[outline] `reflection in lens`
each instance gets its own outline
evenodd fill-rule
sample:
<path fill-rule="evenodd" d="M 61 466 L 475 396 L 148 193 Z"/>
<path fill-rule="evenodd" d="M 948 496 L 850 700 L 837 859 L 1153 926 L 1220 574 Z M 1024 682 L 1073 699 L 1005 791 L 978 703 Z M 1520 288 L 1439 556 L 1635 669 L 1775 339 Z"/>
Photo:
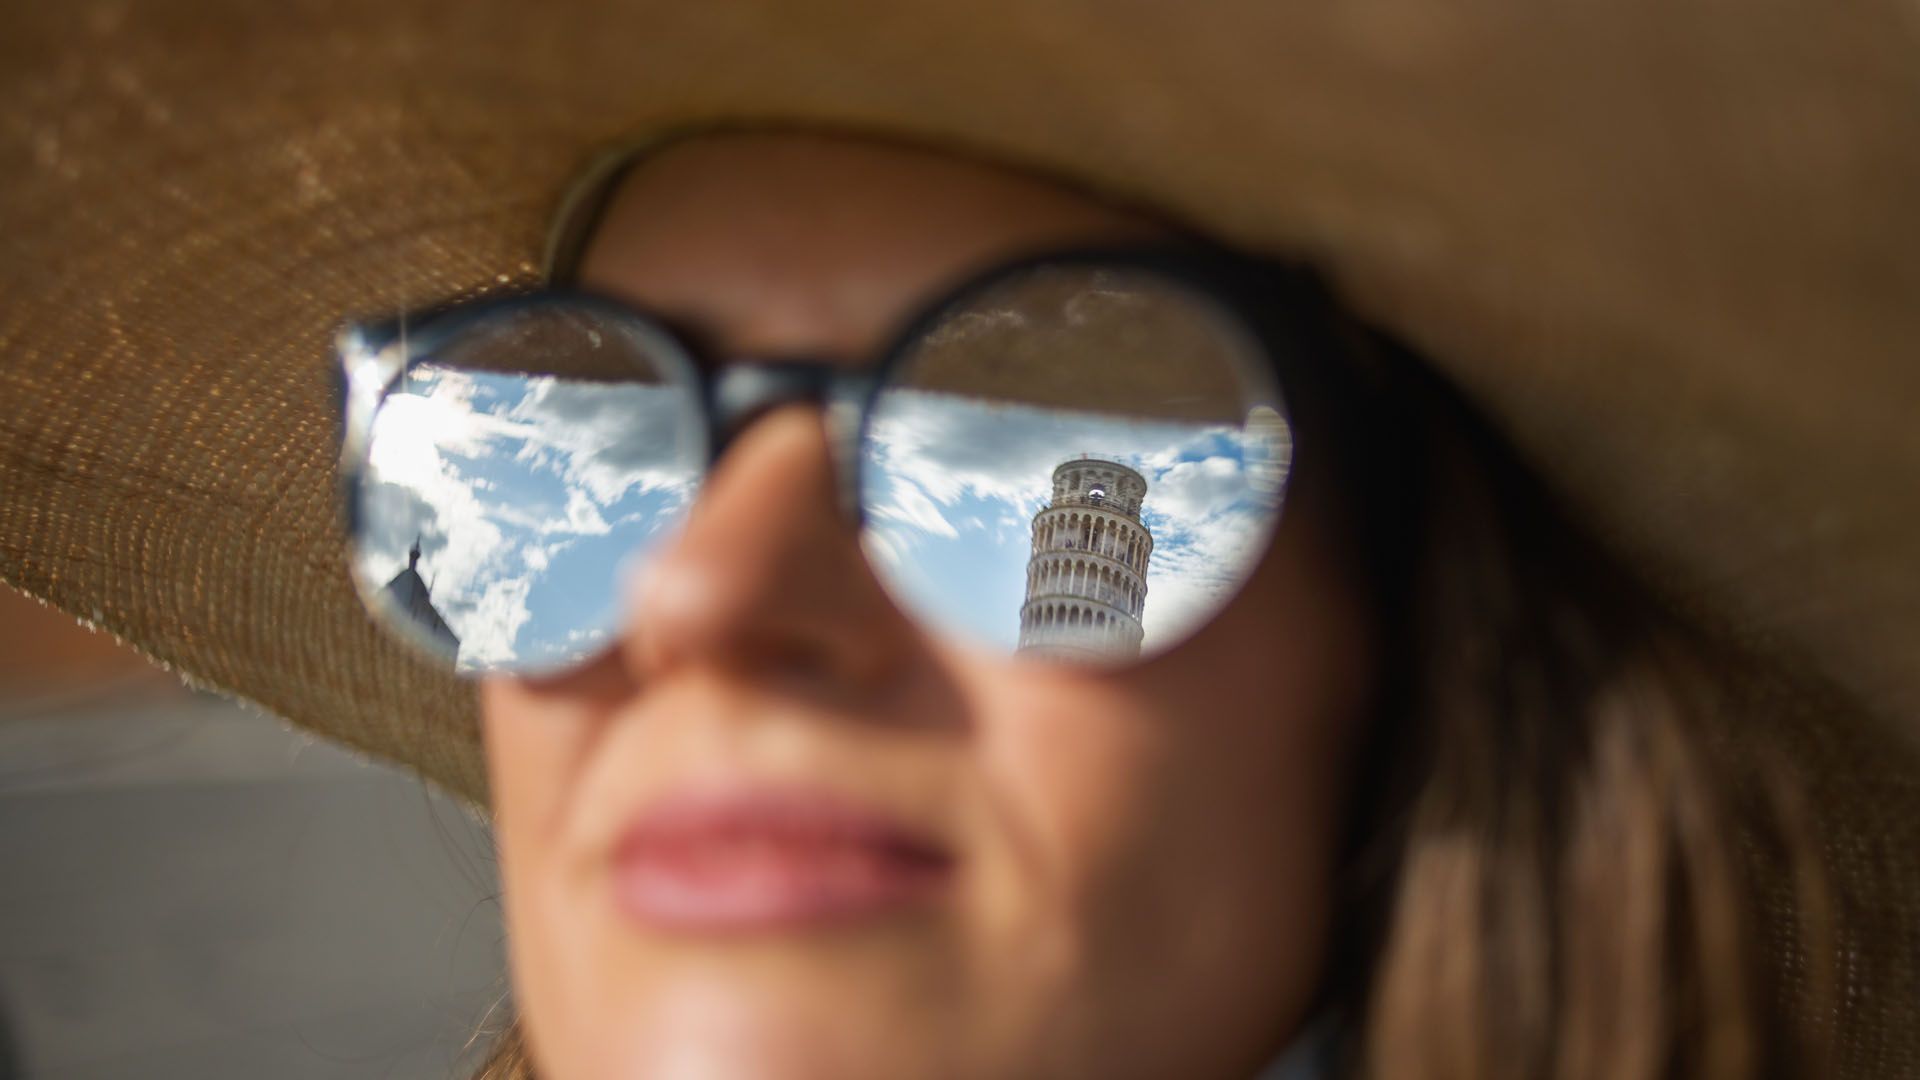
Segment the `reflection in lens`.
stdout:
<path fill-rule="evenodd" d="M 1268 363 L 1246 331 L 1208 299 L 1171 280 L 1139 271 L 1056 265 L 1004 279 L 941 318 L 903 359 L 876 400 L 862 451 L 864 540 L 879 575 L 903 606 L 942 632 L 979 644 L 1055 660 L 1114 662 L 1163 650 L 1188 636 L 1233 596 L 1264 552 L 1279 510 L 1291 454 L 1291 436 Z"/>
<path fill-rule="evenodd" d="M 671 531 L 691 498 L 703 457 L 701 432 L 684 383 L 664 378 L 644 347 L 621 328 L 572 313 L 530 328 L 524 315 L 507 326 L 481 326 L 409 369 L 375 415 L 359 495 L 353 566 L 358 585 L 394 630 L 465 671 L 502 670 L 529 672 L 564 667 L 603 648 L 620 623 L 620 581 Z M 521 371 L 506 371 L 500 337 L 509 331 L 517 338 Z"/>
<path fill-rule="evenodd" d="M 1148 485 L 1141 473 L 1117 460 L 1086 455 L 1065 462 L 1053 469 L 1049 504 L 1034 515 L 1025 602 L 1021 610 L 1019 649 L 1023 653 L 1071 655 L 1083 652 L 1120 659 L 1139 655 L 1144 633 L 1142 618 L 1153 537 L 1139 514 Z"/>

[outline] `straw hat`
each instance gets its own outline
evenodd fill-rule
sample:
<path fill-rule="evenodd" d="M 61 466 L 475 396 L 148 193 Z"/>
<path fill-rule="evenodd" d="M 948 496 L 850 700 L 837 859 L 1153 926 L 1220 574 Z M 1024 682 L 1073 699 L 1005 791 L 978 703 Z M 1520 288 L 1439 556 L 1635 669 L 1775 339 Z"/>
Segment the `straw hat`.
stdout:
<path fill-rule="evenodd" d="M 1920 715 L 1920 23 L 1906 0 L 1768 0 L 1736 6 L 1674 0 L 1111 3 L 634 2 L 378 0 L 74 0 L 8 4 L 0 77 L 0 577 L 124 638 L 184 674 L 485 802 L 471 693 L 392 647 L 366 623 L 348 579 L 334 503 L 329 343 L 340 318 L 531 282 L 555 201 L 595 147 L 666 125 L 716 117 L 786 117 L 934 139 L 1075 176 L 1162 207 L 1235 242 L 1312 256 L 1364 314 L 1419 345 L 1497 419 L 1593 527 L 1690 611 L 1828 689 L 1792 731 L 1825 792 L 1852 793 L 1849 889 L 1885 926 L 1893 1010 L 1845 1050 L 1859 1076 L 1916 1070 L 1920 780 L 1906 763 Z"/>

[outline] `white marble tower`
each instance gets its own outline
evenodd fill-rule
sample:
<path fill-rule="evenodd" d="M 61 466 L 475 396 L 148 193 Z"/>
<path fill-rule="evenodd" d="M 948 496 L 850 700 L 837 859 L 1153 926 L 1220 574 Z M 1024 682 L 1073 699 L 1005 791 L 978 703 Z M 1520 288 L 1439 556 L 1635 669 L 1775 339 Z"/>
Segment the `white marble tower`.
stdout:
<path fill-rule="evenodd" d="M 1025 603 L 1021 610 L 1020 652 L 1113 660 L 1138 656 L 1144 634 L 1141 619 L 1147 592 L 1146 578 L 1153 541 L 1139 514 L 1148 485 L 1140 473 L 1125 465 L 1093 455 L 1081 455 L 1059 465 L 1053 472 L 1051 502 L 1034 516 Z"/>

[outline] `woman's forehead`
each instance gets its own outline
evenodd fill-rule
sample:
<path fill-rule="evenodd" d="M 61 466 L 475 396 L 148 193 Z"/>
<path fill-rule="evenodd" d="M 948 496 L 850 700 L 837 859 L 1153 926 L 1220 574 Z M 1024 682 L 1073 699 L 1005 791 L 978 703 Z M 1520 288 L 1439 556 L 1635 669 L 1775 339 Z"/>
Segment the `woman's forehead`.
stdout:
<path fill-rule="evenodd" d="M 939 151 L 845 137 L 795 133 L 727 133 L 682 140 L 638 162 L 620 178 L 586 247 L 578 278 L 582 284 L 632 301 L 696 327 L 724 352 L 754 355 L 804 353 L 862 358 L 934 291 L 988 264 L 1025 253 L 1076 244 L 1165 237 L 1172 229 L 1137 210 L 1124 209 L 1045 178 Z"/>

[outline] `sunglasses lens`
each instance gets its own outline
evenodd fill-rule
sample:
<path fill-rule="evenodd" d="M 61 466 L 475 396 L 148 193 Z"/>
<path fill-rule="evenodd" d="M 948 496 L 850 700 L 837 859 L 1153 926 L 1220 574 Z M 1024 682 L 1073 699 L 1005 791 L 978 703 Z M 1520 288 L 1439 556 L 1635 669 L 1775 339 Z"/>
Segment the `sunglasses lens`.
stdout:
<path fill-rule="evenodd" d="M 894 367 L 875 402 L 861 451 L 864 540 L 871 562 L 898 602 L 935 630 L 980 646 L 1073 662 L 1113 663 L 1156 653 L 1182 641 L 1230 601 L 1264 553 L 1280 510 L 1293 442 L 1270 363 L 1247 329 L 1215 301 L 1181 282 L 1148 271 L 1061 265 L 1019 271 L 975 292 L 932 323 Z"/>
<path fill-rule="evenodd" d="M 413 362 L 374 413 L 357 498 L 352 572 L 369 606 L 392 630 L 461 670 L 535 673 L 565 668 L 603 648 L 618 630 L 623 582 L 683 517 L 705 460 L 705 437 L 694 393 L 671 346 L 638 324 L 587 307 L 552 304 L 483 315 Z"/>

